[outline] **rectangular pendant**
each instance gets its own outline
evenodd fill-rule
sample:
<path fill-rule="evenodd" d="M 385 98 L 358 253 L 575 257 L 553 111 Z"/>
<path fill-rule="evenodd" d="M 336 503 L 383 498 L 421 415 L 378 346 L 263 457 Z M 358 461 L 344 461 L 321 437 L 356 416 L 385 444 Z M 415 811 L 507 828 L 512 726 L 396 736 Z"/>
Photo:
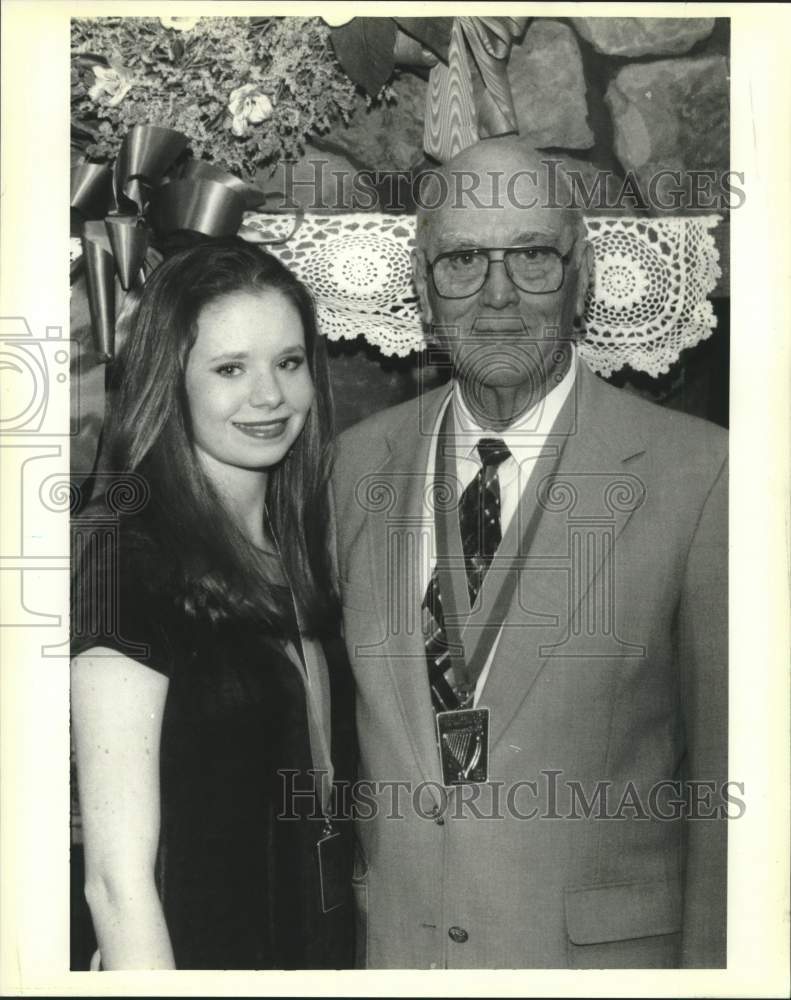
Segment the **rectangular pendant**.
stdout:
<path fill-rule="evenodd" d="M 336 832 L 329 832 L 320 838 L 316 845 L 318 861 L 319 877 L 322 912 L 326 914 L 342 905 L 347 900 L 349 878 L 348 865 L 344 864 L 343 840 L 340 834 Z"/>
<path fill-rule="evenodd" d="M 441 712 L 436 715 L 437 732 L 443 783 L 446 787 L 471 783 L 480 783 L 488 781 L 489 731 L 489 708 L 478 708 Z"/>

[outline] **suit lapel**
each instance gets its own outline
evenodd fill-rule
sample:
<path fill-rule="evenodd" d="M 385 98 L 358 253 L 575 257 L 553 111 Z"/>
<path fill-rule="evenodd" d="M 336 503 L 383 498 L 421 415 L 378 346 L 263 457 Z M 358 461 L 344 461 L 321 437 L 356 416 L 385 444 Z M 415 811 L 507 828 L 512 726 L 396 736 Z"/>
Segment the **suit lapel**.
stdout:
<path fill-rule="evenodd" d="M 543 511 L 523 564 L 519 586 L 498 642 L 494 661 L 479 702 L 491 709 L 492 722 L 490 744 L 493 749 L 520 708 L 537 678 L 555 654 L 550 648 L 577 614 L 599 571 L 605 553 L 599 550 L 577 585 L 571 582 L 569 545 L 571 521 L 597 515 L 610 523 L 613 540 L 622 532 L 632 514 L 629 504 L 606 503 L 608 486 L 636 478 L 636 465 L 626 472 L 623 463 L 645 451 L 644 442 L 634 433 L 618 391 L 610 389 L 581 362 L 573 391 L 557 420 L 547 445 L 564 447 L 551 489 L 545 494 Z M 389 455 L 371 479 L 373 497 L 378 483 L 384 503 L 372 504 L 366 522 L 372 576 L 384 658 L 398 697 L 404 728 L 425 780 L 441 780 L 435 736 L 435 721 L 429 691 L 420 614 L 422 600 L 415 563 L 424 555 L 417 538 L 425 525 L 424 494 L 433 430 L 451 387 L 445 385 L 422 396 L 387 436 Z M 532 495 L 555 461 L 550 450 L 545 460 L 540 460 L 527 486 Z"/>
<path fill-rule="evenodd" d="M 645 450 L 643 442 L 632 431 L 620 404 L 619 394 L 606 386 L 581 361 L 574 390 L 557 420 L 548 444 L 563 445 L 560 463 L 542 503 L 543 511 L 522 568 L 518 589 L 501 633 L 494 661 L 481 694 L 480 704 L 490 707 L 492 720 L 491 744 L 493 748 L 519 710 L 542 669 L 562 650 L 551 650 L 581 612 L 582 605 L 598 574 L 605 556 L 604 546 L 599 546 L 581 574 L 572 572 L 571 547 L 576 525 L 589 524 L 604 528 L 613 540 L 623 531 L 640 499 L 634 504 L 623 502 L 619 490 L 632 488 L 638 494 L 642 484 L 636 475 L 624 470 L 624 462 Z M 534 499 L 543 473 L 540 462 L 526 487 Z"/>
<path fill-rule="evenodd" d="M 418 560 L 425 559 L 426 519 L 424 500 L 427 470 L 434 427 L 442 407 L 450 392 L 450 386 L 442 386 L 420 398 L 388 436 L 389 457 L 375 476 L 387 501 L 380 510 L 370 513 L 367 520 L 372 574 L 375 584 L 375 601 L 380 621 L 381 635 L 386 636 L 386 663 L 397 693 L 405 727 L 425 780 L 440 781 L 440 774 L 421 620 L 422 591 Z"/>

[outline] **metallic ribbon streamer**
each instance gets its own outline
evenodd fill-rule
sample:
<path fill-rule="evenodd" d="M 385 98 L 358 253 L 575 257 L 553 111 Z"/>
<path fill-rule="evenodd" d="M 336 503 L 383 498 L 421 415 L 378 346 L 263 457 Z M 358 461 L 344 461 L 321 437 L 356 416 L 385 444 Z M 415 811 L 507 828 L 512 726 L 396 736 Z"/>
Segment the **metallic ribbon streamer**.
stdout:
<path fill-rule="evenodd" d="M 85 224 L 82 237 L 84 263 L 91 321 L 97 353 L 101 361 L 108 361 L 112 358 L 114 349 L 115 317 L 115 267 L 113 255 L 106 229 L 102 222 L 90 221 Z"/>
<path fill-rule="evenodd" d="M 104 216 L 112 197 L 112 171 L 106 164 L 78 163 L 72 168 L 70 198 L 70 207 L 81 219 L 97 219 Z"/>
<path fill-rule="evenodd" d="M 517 132 L 517 123 L 507 72 L 507 61 L 513 41 L 524 29 L 527 19 L 507 17 L 459 17 L 454 20 L 446 65 L 440 63 L 430 71 L 424 130 L 424 147 L 426 152 L 441 162 L 446 161 L 481 138 Z M 476 89 L 470 55 L 483 84 Z"/>
<path fill-rule="evenodd" d="M 120 208 L 124 198 L 132 202 L 138 215 L 144 215 L 146 208 L 146 190 L 159 183 L 166 172 L 187 147 L 187 137 L 172 129 L 147 125 L 136 125 L 128 132 L 124 139 L 114 166 L 113 175 L 113 184 L 116 201 Z"/>
<path fill-rule="evenodd" d="M 191 160 L 181 167 L 176 164 L 188 146 L 188 138 L 178 131 L 156 126 L 137 125 L 126 134 L 113 167 L 87 163 L 77 164 L 72 171 L 71 198 L 72 226 L 82 233 L 83 263 L 96 348 L 103 360 L 111 360 L 114 354 L 115 324 L 115 273 L 125 293 L 140 285 L 161 258 L 150 250 L 152 235 L 165 236 L 177 230 L 191 230 L 209 236 L 228 236 L 238 232 L 244 211 L 263 202 L 263 193 L 209 162 Z"/>
<path fill-rule="evenodd" d="M 105 224 L 120 282 L 125 292 L 130 289 L 143 264 L 149 244 L 149 230 L 134 216 L 111 216 L 106 217 Z"/>
<path fill-rule="evenodd" d="M 245 204 L 241 195 L 218 181 L 189 179 L 172 181 L 154 191 L 151 199 L 149 216 L 152 225 L 159 234 L 167 235 L 177 230 L 186 229 L 212 236 L 233 236 L 240 227 Z"/>

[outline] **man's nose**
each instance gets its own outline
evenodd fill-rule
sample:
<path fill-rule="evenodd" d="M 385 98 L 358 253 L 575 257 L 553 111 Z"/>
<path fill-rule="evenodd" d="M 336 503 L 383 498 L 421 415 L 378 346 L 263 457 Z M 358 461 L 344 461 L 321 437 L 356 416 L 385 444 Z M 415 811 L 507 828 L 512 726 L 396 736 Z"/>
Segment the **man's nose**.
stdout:
<path fill-rule="evenodd" d="M 490 258 L 489 271 L 482 292 L 482 300 L 485 305 L 498 309 L 519 304 L 519 295 L 518 290 L 508 274 L 503 254 Z"/>
<path fill-rule="evenodd" d="M 250 402 L 253 407 L 267 407 L 273 409 L 281 404 L 284 397 L 279 381 L 275 374 L 271 372 L 258 374 L 253 383 L 250 395 Z"/>

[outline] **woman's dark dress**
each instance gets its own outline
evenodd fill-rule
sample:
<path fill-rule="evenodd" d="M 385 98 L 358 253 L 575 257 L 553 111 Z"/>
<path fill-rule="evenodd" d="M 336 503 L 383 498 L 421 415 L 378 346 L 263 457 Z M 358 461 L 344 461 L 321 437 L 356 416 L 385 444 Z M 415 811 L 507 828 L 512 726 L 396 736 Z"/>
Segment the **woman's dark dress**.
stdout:
<path fill-rule="evenodd" d="M 73 600 L 72 655 L 92 646 L 109 646 L 169 677 L 160 744 L 161 834 L 156 877 L 178 969 L 261 969 L 348 968 L 353 966 L 351 900 L 326 915 L 321 912 L 316 846 L 324 825 L 310 795 L 285 798 L 288 787 L 306 787 L 311 762 L 304 686 L 299 672 L 276 637 L 250 621 L 227 621 L 220 625 L 186 615 L 168 590 L 167 574 L 139 516 L 125 518 L 118 542 L 90 528 L 78 542 L 83 554 Z M 330 673 L 336 778 L 348 777 L 353 753 L 351 726 L 351 683 L 341 640 L 324 641 Z M 117 601 L 98 596 L 113 576 L 118 580 Z M 336 822 L 346 847 L 350 851 L 349 823 Z M 117 607 L 117 628 L 112 621 L 112 608 Z M 143 643 L 147 650 L 129 648 Z"/>

